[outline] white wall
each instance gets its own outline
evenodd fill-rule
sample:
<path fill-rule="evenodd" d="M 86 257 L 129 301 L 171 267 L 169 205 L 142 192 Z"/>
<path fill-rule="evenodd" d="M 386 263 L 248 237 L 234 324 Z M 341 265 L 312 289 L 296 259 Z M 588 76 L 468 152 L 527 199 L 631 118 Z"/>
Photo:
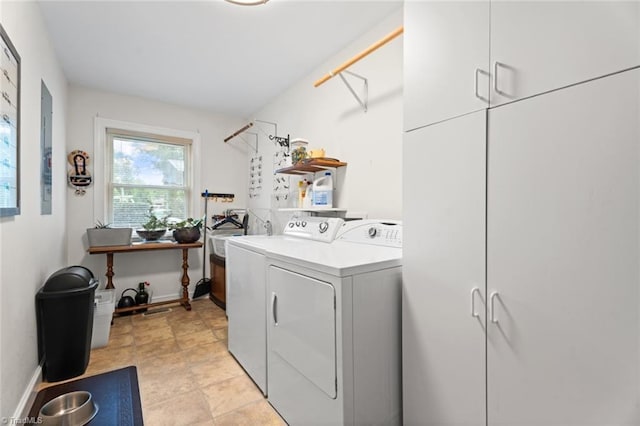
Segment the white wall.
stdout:
<path fill-rule="evenodd" d="M 338 76 L 314 89 L 313 82 L 394 30 L 402 24 L 402 11 L 399 10 L 346 47 L 257 113 L 254 118 L 278 123 L 279 135 L 308 139 L 310 148 L 324 148 L 327 156 L 347 162 L 348 166 L 338 172 L 338 190 L 337 207 L 346 208 L 351 212 L 366 212 L 370 218 L 401 219 L 402 86 L 402 59 L 403 47 L 402 36 L 398 37 L 350 67 L 349 70 L 368 79 L 369 91 L 369 103 L 367 113 L 363 110 Z M 272 170 L 272 156 L 276 148 L 263 134 L 274 131 L 272 126 L 256 122 L 257 131 L 260 136 L 259 150 L 263 157 L 267 177 Z M 272 182 L 268 180 L 268 186 L 261 195 L 248 201 L 251 207 L 260 210 L 283 205 L 269 196 Z M 358 94 L 362 91 L 361 80 L 347 75 L 348 79 Z M 293 195 L 289 200 L 290 207 L 294 207 L 292 199 Z"/>
<path fill-rule="evenodd" d="M 209 192 L 232 193 L 236 195 L 235 203 L 209 202 L 208 217 L 229 208 L 245 207 L 247 182 L 244 167 L 248 150 L 245 145 L 224 144 L 223 139 L 237 129 L 242 120 L 205 111 L 186 108 L 133 97 L 99 91 L 71 85 L 69 93 L 67 152 L 78 148 L 87 151 L 93 158 L 89 166 L 94 182 L 83 197 L 76 195 L 70 187 L 67 191 L 68 264 L 81 264 L 91 269 L 104 286 L 106 267 L 106 256 L 87 254 L 86 229 L 94 226 L 96 220 L 105 221 L 102 200 L 105 180 L 99 163 L 104 163 L 104 157 L 94 158 L 103 150 L 94 145 L 94 127 L 95 117 L 183 131 L 199 133 L 201 142 L 200 155 L 196 160 L 200 172 L 195 189 L 199 195 L 206 188 Z M 143 252 L 132 254 L 115 254 L 114 259 L 114 280 L 117 296 L 127 287 L 136 287 L 137 282 L 150 281 L 154 301 L 174 299 L 181 294 L 180 280 L 182 259 L 179 251 L 170 250 L 159 252 Z M 202 275 L 202 250 L 190 250 L 189 257 L 191 285 L 190 292 Z M 204 214 L 204 204 L 198 196 L 197 208 L 193 215 L 197 217 Z M 208 259 L 206 265 L 208 272 Z"/>
<path fill-rule="evenodd" d="M 37 334 L 34 299 L 36 292 L 50 274 L 66 264 L 66 247 L 64 243 L 66 231 L 65 181 L 66 177 L 65 162 L 67 83 L 49 42 L 39 8 L 35 2 L 15 2 L 1 1 L 0 6 L 0 21 L 21 57 L 22 72 L 21 87 L 21 144 L 20 148 L 21 215 L 0 219 L 0 365 L 0 417 L 12 416 L 24 391 L 37 369 Z M 41 79 L 45 82 L 53 98 L 53 173 L 52 215 L 40 215 L 40 111 Z"/>
<path fill-rule="evenodd" d="M 34 295 L 48 276 L 58 268 L 72 264 L 84 264 L 104 281 L 105 257 L 87 255 L 85 229 L 103 218 L 103 212 L 94 210 L 95 187 L 104 183 L 103 176 L 93 174 L 95 184 L 82 198 L 66 185 L 66 152 L 77 148 L 94 154 L 94 117 L 100 117 L 186 131 L 197 131 L 201 134 L 200 191 L 236 193 L 235 203 L 210 204 L 209 215 L 227 208 L 244 207 L 249 203 L 256 207 L 272 208 L 271 179 L 266 179 L 262 197 L 249 201 L 247 197 L 248 157 L 250 153 L 245 144 L 236 140 L 225 145 L 222 140 L 246 122 L 237 118 L 78 87 L 69 88 L 51 47 L 36 3 L 0 1 L 0 19 L 22 58 L 22 98 L 21 153 L 22 215 L 0 219 L 0 343 L 0 416 L 11 417 L 37 366 L 37 352 Z M 379 39 L 403 23 L 399 11 L 327 61 L 308 77 L 297 83 L 252 117 L 278 123 L 280 134 L 309 139 L 312 147 L 324 147 L 328 155 L 350 163 L 340 178 L 339 205 L 352 211 L 367 212 L 369 217 L 400 218 L 401 214 L 402 38 L 398 38 L 349 69 L 369 79 L 369 111 L 364 113 L 340 80 L 336 77 L 317 89 L 312 86 L 314 80 Z M 179 292 L 180 266 L 177 253 L 168 252 L 160 254 L 139 253 L 131 256 L 116 255 L 114 279 L 118 288 L 123 289 L 143 280 L 152 282 L 155 298 L 174 298 Z M 27 170 L 40 156 L 39 129 L 41 77 L 53 95 L 53 215 L 40 216 L 39 173 Z M 266 137 L 274 128 L 263 123 L 260 133 L 260 153 L 265 155 L 265 176 L 269 176 L 270 160 L 275 147 Z M 190 256 L 192 283 L 201 277 L 201 251 Z M 357 91 L 360 86 L 359 80 L 352 80 Z"/>

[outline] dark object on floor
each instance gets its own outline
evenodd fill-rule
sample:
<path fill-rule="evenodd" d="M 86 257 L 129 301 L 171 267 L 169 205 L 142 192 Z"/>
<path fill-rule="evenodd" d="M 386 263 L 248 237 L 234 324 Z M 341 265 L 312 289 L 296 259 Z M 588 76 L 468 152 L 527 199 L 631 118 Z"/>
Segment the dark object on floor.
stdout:
<path fill-rule="evenodd" d="M 38 330 L 38 351 L 39 359 L 43 364 L 43 379 L 50 382 L 65 380 L 82 375 L 85 371 L 89 361 L 93 327 L 95 291 L 99 283 L 94 277 L 92 272 L 83 266 L 72 266 L 59 270 L 51 275 L 36 295 L 36 311 Z"/>
<path fill-rule="evenodd" d="M 192 298 L 195 299 L 202 296 L 207 295 L 210 293 L 211 287 L 211 280 L 208 278 L 203 278 L 198 281 L 198 282 L 194 291 Z"/>
<path fill-rule="evenodd" d="M 131 366 L 125 368 L 45 388 L 38 393 L 28 415 L 31 418 L 36 418 L 42 406 L 57 396 L 74 391 L 86 391 L 90 392 L 99 408 L 97 415 L 87 424 L 91 426 L 135 426 L 144 425 L 143 421 L 136 367 Z"/>
<path fill-rule="evenodd" d="M 122 292 L 119 300 L 117 306 L 119 309 L 131 307 L 136 305 L 135 299 L 131 296 L 127 295 L 125 297 L 125 292 L 130 291 L 135 291 L 137 296 L 137 292 L 135 289 L 131 288 L 127 288 Z M 127 311 L 129 312 L 123 312 L 119 314 L 121 315 L 130 315 L 134 312 L 132 311 Z"/>

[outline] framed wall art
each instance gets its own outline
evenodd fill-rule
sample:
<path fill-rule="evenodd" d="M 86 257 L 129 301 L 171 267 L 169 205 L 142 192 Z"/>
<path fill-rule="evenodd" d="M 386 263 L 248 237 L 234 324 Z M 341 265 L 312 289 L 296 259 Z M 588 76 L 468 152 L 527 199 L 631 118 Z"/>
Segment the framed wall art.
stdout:
<path fill-rule="evenodd" d="M 48 215 L 52 214 L 52 117 L 52 112 L 53 102 L 52 97 L 44 81 L 41 81 L 41 160 L 40 164 L 41 176 L 41 215 Z"/>
<path fill-rule="evenodd" d="M 11 216 L 20 214 L 20 172 L 19 168 L 20 152 L 20 57 L 1 24 L 0 27 L 0 84 L 0 212 L 0 216 Z"/>

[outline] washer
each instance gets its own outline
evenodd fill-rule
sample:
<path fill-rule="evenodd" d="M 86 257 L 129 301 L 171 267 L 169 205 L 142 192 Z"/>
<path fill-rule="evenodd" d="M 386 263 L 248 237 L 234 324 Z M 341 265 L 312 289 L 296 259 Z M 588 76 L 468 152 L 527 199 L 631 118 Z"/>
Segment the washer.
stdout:
<path fill-rule="evenodd" d="M 304 251 L 285 240 L 278 241 L 266 252 L 268 275 L 267 344 L 268 400 L 288 424 L 401 424 L 401 291 L 402 225 L 397 223 L 368 220 L 344 223 L 333 243 L 320 245 Z"/>
<path fill-rule="evenodd" d="M 402 227 L 399 222 L 365 220 L 346 222 L 336 218 L 310 218 L 291 218 L 281 236 L 260 236 L 234 237 L 227 240 L 227 268 L 229 332 L 229 350 L 260 388 L 274 407 L 289 424 L 401 424 L 401 289 Z"/>
<path fill-rule="evenodd" d="M 226 310 L 228 318 L 228 349 L 266 397 L 268 389 L 267 378 L 267 254 L 284 243 L 287 247 L 295 247 L 300 252 L 312 250 L 314 246 L 323 246 L 332 241 L 343 223 L 342 218 L 321 218 L 313 217 L 303 218 L 293 217 L 287 222 L 283 235 L 269 236 L 264 235 L 231 237 L 226 241 Z"/>

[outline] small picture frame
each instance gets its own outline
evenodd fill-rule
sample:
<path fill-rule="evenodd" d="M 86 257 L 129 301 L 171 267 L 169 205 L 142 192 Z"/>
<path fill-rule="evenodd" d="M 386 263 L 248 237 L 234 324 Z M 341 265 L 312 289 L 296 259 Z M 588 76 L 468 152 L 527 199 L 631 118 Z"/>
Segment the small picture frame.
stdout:
<path fill-rule="evenodd" d="M 0 24 L 0 217 L 20 215 L 20 98 L 20 57 L 3 27 Z"/>

